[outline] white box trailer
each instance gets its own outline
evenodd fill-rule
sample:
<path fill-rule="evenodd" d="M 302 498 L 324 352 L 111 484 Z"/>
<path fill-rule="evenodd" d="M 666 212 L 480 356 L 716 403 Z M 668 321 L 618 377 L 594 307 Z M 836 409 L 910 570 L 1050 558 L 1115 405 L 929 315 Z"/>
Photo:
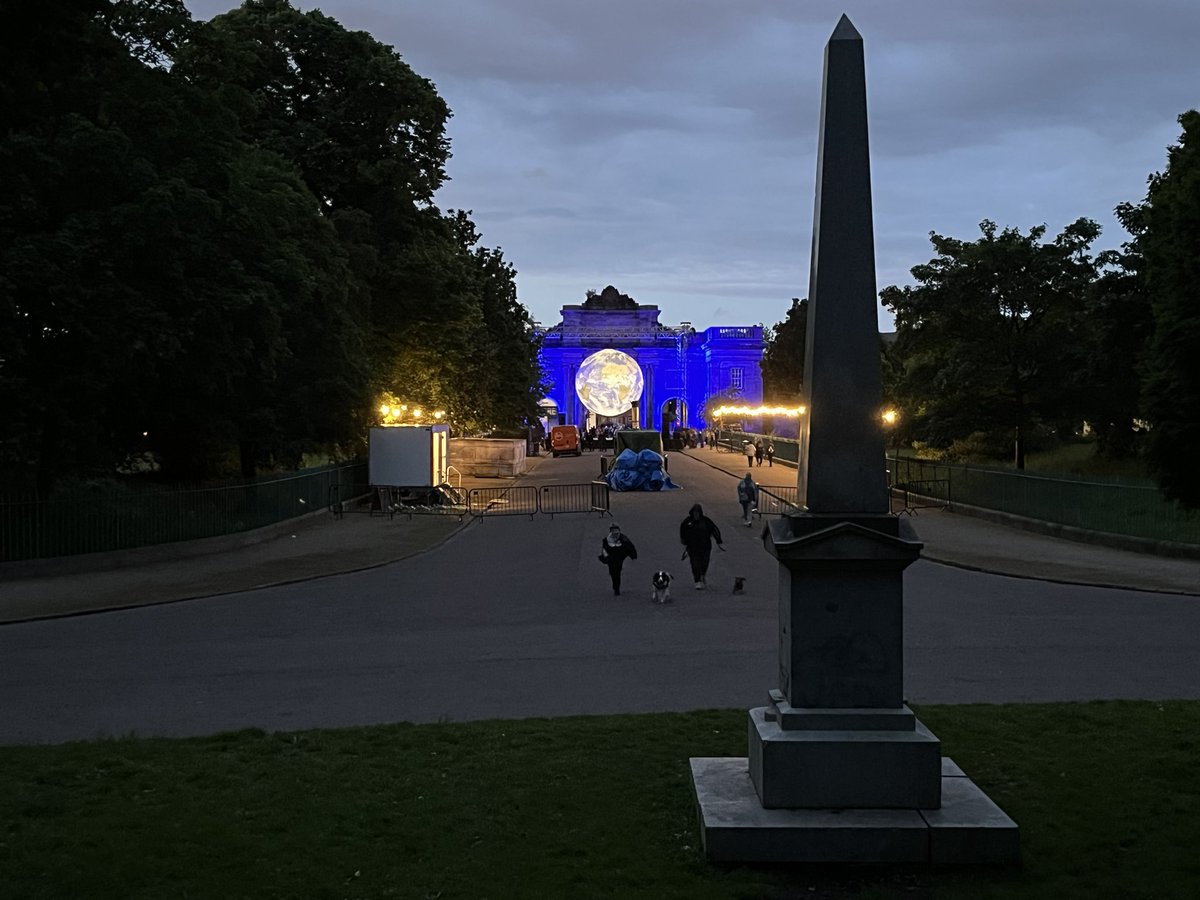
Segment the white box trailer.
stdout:
<path fill-rule="evenodd" d="M 371 486 L 419 487 L 434 487 L 446 483 L 449 460 L 449 426 L 445 424 L 429 425 L 407 425 L 374 427 L 369 430 L 369 482 Z"/>

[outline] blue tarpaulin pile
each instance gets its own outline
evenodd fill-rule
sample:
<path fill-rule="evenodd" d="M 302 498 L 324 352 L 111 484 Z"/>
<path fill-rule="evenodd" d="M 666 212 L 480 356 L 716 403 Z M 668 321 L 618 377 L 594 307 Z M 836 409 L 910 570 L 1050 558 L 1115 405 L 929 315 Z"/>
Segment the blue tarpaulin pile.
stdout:
<path fill-rule="evenodd" d="M 623 491 L 647 490 L 652 491 L 680 489 L 677 485 L 673 484 L 663 468 L 663 456 L 650 449 L 643 449 L 637 452 L 627 448 L 616 457 L 609 472 L 605 475 L 605 479 L 612 490 Z"/>

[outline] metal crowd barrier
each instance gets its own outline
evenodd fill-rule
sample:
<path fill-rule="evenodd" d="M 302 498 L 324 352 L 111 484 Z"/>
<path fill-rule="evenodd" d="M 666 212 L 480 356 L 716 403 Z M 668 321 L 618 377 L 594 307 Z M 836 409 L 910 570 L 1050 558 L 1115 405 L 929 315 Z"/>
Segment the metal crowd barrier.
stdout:
<path fill-rule="evenodd" d="M 581 484 L 549 485 L 540 487 L 475 488 L 469 491 L 467 497 L 467 509 L 472 516 L 529 515 L 531 519 L 538 513 L 550 515 L 585 512 L 598 512 L 602 515 L 610 514 L 610 487 L 604 480 Z"/>
<path fill-rule="evenodd" d="M 467 494 L 467 511 L 475 517 L 514 515 L 528 515 L 531 519 L 539 511 L 538 500 L 538 488 L 525 487 L 471 488 Z"/>
<path fill-rule="evenodd" d="M 590 512 L 609 513 L 609 485 L 602 480 L 584 484 L 548 485 L 542 487 L 538 501 L 539 511 L 553 516 L 560 513 Z"/>
<path fill-rule="evenodd" d="M 792 486 L 773 486 L 768 488 L 759 486 L 758 490 L 757 511 L 759 515 L 783 515 L 799 511 L 798 498 L 798 487 Z"/>
<path fill-rule="evenodd" d="M 898 515 L 902 514 L 916 515 L 918 509 L 945 509 L 949 507 L 949 480 L 945 479 L 909 481 L 891 485 L 889 489 L 890 513 Z M 900 509 L 896 508 L 896 501 L 900 501 Z"/>

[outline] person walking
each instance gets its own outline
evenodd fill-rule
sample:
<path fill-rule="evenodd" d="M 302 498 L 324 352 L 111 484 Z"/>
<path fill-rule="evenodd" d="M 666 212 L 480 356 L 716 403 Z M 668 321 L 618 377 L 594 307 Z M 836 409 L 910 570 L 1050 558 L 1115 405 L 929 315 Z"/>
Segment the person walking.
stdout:
<path fill-rule="evenodd" d="M 755 449 L 754 445 L 750 440 L 745 440 L 743 447 L 743 451 L 747 459 L 747 465 L 753 468 L 755 456 Z"/>
<path fill-rule="evenodd" d="M 752 517 L 752 512 L 756 507 L 758 489 L 749 471 L 746 476 L 738 483 L 737 490 L 738 500 L 742 507 L 744 524 L 749 527 L 753 524 Z"/>
<path fill-rule="evenodd" d="M 706 586 L 706 575 L 710 560 L 713 540 L 724 553 L 722 537 L 718 527 L 711 519 L 704 515 L 701 505 L 697 503 L 692 506 L 687 517 L 680 523 L 680 540 L 685 549 L 684 556 L 689 558 L 695 589 L 700 590 Z"/>
<path fill-rule="evenodd" d="M 775 449 L 772 441 L 768 441 L 766 445 L 765 452 L 766 458 L 768 463 L 768 467 L 773 467 L 773 458 L 775 454 Z"/>
<path fill-rule="evenodd" d="M 621 532 L 620 526 L 615 523 L 610 525 L 607 537 L 603 538 L 599 560 L 608 566 L 614 596 L 620 596 L 621 577 L 622 567 L 626 559 L 637 559 L 637 551 L 632 541 Z"/>
<path fill-rule="evenodd" d="M 764 456 L 764 446 L 761 439 L 756 439 L 755 444 L 755 457 L 758 467 L 761 467 Z"/>

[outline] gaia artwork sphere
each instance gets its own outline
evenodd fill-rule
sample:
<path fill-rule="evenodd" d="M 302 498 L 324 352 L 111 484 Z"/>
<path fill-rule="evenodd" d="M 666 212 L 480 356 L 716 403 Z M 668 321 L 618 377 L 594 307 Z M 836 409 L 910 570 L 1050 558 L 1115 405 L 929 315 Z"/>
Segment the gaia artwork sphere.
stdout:
<path fill-rule="evenodd" d="M 643 392 L 644 382 L 641 369 L 632 357 L 616 349 L 603 349 L 589 356 L 580 364 L 575 381 L 575 388 L 578 398 L 589 411 L 600 416 L 615 417 L 629 410 L 633 402 L 639 400 Z"/>

